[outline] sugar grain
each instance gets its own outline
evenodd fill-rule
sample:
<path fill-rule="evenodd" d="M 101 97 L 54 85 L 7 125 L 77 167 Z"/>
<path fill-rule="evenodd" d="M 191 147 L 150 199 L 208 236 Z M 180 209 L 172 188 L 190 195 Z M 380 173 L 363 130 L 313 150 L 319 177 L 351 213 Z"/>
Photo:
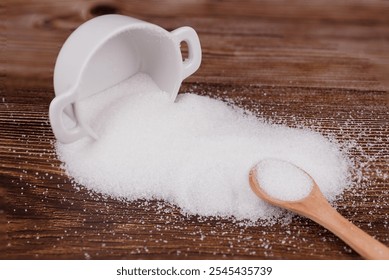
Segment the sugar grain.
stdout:
<path fill-rule="evenodd" d="M 270 196 L 277 199 L 285 201 L 295 201 L 300 200 L 308 196 L 312 189 L 314 183 L 307 173 L 296 166 L 288 162 L 276 159 L 263 159 L 256 167 L 256 177 L 261 188 L 263 190 Z"/>
<path fill-rule="evenodd" d="M 180 94 L 173 104 L 167 94 L 161 91 L 145 73 L 137 75 L 80 103 L 80 115 L 91 127 L 100 138 L 96 141 L 86 138 L 71 144 L 57 143 L 56 148 L 65 170 L 74 181 L 93 191 L 121 199 L 131 200 L 142 199 L 161 199 L 179 206 L 183 213 L 207 216 L 234 217 L 239 220 L 267 220 L 280 216 L 280 211 L 263 202 L 254 195 L 249 187 L 248 174 L 252 166 L 266 158 L 276 158 L 291 162 L 303 169 L 313 177 L 326 197 L 332 202 L 350 183 L 350 161 L 340 150 L 338 145 L 319 134 L 308 129 L 293 129 L 286 126 L 273 125 L 243 110 L 211 98 L 192 94 Z M 282 180 L 295 180 L 293 172 L 280 174 Z"/>

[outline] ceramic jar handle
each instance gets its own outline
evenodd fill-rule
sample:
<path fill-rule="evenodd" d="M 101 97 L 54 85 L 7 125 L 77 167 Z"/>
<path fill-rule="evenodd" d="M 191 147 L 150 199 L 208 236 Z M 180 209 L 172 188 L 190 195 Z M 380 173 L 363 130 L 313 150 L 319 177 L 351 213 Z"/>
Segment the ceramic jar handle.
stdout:
<path fill-rule="evenodd" d="M 201 62 L 201 48 L 199 39 L 197 34 L 193 28 L 189 27 L 181 27 L 171 32 L 174 37 L 176 38 L 178 43 L 185 41 L 188 46 L 188 58 L 183 63 L 183 74 L 182 79 L 186 78 L 193 74 L 199 67 Z"/>

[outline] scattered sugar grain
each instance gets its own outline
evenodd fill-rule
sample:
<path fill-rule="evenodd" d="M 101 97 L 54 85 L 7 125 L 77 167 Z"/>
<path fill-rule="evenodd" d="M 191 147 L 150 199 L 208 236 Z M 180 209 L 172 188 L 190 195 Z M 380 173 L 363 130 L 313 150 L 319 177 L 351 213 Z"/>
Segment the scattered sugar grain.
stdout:
<path fill-rule="evenodd" d="M 280 216 L 283 212 L 266 204 L 255 196 L 249 187 L 248 178 L 249 169 L 264 158 L 278 158 L 292 163 L 303 169 L 314 178 L 325 196 L 332 202 L 350 183 L 350 161 L 340 150 L 337 144 L 330 141 L 318 133 L 307 129 L 294 129 L 280 125 L 272 125 L 244 111 L 217 100 L 194 94 L 183 94 L 178 96 L 176 102 L 172 103 L 168 95 L 160 90 L 146 74 L 137 75 L 113 87 L 91 97 L 79 103 L 81 116 L 100 137 L 97 141 L 86 138 L 70 144 L 56 143 L 57 156 L 64 162 L 64 169 L 74 181 L 93 191 L 117 198 L 129 200 L 144 199 L 161 199 L 179 206 L 183 213 L 207 216 L 234 217 L 239 220 L 268 220 Z"/>

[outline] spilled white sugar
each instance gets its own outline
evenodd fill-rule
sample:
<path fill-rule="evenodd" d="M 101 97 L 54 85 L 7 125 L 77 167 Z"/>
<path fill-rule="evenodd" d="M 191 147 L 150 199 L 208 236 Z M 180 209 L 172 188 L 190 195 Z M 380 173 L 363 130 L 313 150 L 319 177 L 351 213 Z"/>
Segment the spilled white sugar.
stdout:
<path fill-rule="evenodd" d="M 277 199 L 285 201 L 293 201 L 300 200 L 308 196 L 312 189 L 313 185 L 312 179 L 302 170 L 291 163 L 275 159 L 264 159 L 256 167 L 256 177 L 261 188 L 264 191 L 270 196 Z"/>
<path fill-rule="evenodd" d="M 303 169 L 313 177 L 326 197 L 331 201 L 349 185 L 349 161 L 339 150 L 337 144 L 331 142 L 319 134 L 307 129 L 294 129 L 283 126 L 269 124 L 240 109 L 231 107 L 220 101 L 192 94 L 179 95 L 175 103 L 171 103 L 169 97 L 159 89 L 147 75 L 139 74 L 116 86 L 87 99 L 80 104 L 81 116 L 99 136 L 98 142 L 85 138 L 71 144 L 57 143 L 57 152 L 68 174 L 78 183 L 91 190 L 115 197 L 131 200 L 140 199 L 162 199 L 179 206 L 184 213 L 208 216 L 234 217 L 238 219 L 270 219 L 279 215 L 280 211 L 263 202 L 252 193 L 247 179 L 250 168 L 265 158 L 276 158 L 291 162 Z"/>

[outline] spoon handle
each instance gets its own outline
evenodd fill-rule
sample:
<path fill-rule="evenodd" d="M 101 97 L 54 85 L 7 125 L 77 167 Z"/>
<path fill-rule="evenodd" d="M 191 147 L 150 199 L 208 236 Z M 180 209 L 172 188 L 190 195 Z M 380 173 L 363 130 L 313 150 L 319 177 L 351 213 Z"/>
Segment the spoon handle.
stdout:
<path fill-rule="evenodd" d="M 366 259 L 384 259 L 389 260 L 389 248 L 347 220 L 340 214 L 328 203 L 326 199 L 321 199 L 317 198 L 306 202 L 312 205 L 303 205 L 309 207 L 310 211 L 303 214 L 329 230 L 340 238 L 363 257 Z"/>

